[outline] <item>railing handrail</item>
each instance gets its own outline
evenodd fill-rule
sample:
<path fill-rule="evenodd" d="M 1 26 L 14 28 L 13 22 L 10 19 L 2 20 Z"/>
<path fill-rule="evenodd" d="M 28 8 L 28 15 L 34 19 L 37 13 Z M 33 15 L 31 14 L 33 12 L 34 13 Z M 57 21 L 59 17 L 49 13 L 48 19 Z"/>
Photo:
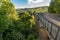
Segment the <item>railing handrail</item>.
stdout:
<path fill-rule="evenodd" d="M 56 20 L 49 17 L 49 19 L 47 15 L 43 13 L 44 17 L 44 19 L 48 20 L 49 22 L 53 24 L 59 28 L 60 28 L 60 22 Z M 40 15 L 37 17 L 40 17 L 41 13 Z M 51 19 L 53 20 L 50 20 Z M 55 22 L 56 22 L 56 23 L 55 24 Z"/>
<path fill-rule="evenodd" d="M 60 25 L 55 24 L 54 21 L 53 22 L 51 20 L 49 20 L 50 18 L 49 19 L 47 18 L 48 16 L 46 14 L 43 13 L 37 14 L 36 12 L 35 16 L 37 18 L 38 21 L 41 21 L 42 24 L 45 26 L 46 30 L 50 29 L 50 34 L 51 34 L 51 36 L 52 36 L 53 40 L 57 40 L 58 37 L 60 37 L 59 35 L 60 35 L 60 32 L 59 31 L 60 31 Z M 49 26 L 51 24 L 50 28 L 51 27 L 51 29 L 49 28 Z M 54 19 L 55 21 L 58 21 Z M 44 22 L 44 20 L 46 21 Z M 53 30 L 54 32 L 52 32 Z M 58 40 L 60 40 L 59 38 Z M 55 31 L 56 28 L 56 31 Z M 49 24 L 49 23 L 51 23 Z M 39 20 L 38 19 L 39 19 Z M 48 24 L 49 24 L 49 25 Z M 46 25 L 47 25 L 47 26 Z M 47 27 L 48 26 L 48 27 Z M 49 31 L 48 31 L 49 32 Z"/>

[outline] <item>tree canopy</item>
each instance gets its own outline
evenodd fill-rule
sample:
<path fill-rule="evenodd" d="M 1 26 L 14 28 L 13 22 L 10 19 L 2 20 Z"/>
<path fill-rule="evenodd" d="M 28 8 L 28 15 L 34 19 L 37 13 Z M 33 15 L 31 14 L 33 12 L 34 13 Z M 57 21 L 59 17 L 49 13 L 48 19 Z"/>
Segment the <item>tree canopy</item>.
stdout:
<path fill-rule="evenodd" d="M 35 30 L 34 20 L 33 17 L 34 17 L 32 13 L 34 12 L 32 10 L 30 14 L 28 11 L 26 11 L 17 13 L 14 7 L 14 5 L 9 1 L 11 0 L 0 0 L 0 40 L 36 40 L 37 38 L 37 34 Z"/>
<path fill-rule="evenodd" d="M 51 13 L 60 13 L 60 0 L 53 0 L 55 1 L 51 1 L 51 3 L 49 7 L 49 10 L 47 10 Z"/>

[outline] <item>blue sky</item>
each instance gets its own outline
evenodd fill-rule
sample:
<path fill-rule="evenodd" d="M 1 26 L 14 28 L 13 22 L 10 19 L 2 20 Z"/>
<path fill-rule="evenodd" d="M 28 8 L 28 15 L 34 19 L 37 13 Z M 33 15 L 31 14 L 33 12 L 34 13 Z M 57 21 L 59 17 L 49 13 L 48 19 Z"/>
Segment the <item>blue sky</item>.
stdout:
<path fill-rule="evenodd" d="M 23 5 L 27 4 L 27 0 L 11 0 L 12 3 L 16 6 Z"/>
<path fill-rule="evenodd" d="M 50 2 L 50 0 L 12 0 L 10 1 L 14 4 L 15 8 L 29 8 L 32 7 L 30 8 L 35 7 L 44 6 L 48 6 Z"/>

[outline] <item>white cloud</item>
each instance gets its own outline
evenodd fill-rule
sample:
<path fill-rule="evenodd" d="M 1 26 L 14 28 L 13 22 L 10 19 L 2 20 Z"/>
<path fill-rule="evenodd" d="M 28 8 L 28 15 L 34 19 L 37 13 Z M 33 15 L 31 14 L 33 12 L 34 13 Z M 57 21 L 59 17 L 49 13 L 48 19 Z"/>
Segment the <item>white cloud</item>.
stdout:
<path fill-rule="evenodd" d="M 28 0 L 28 4 L 23 6 L 15 7 L 18 8 L 31 8 L 44 6 L 49 6 L 49 4 L 51 0 Z"/>
<path fill-rule="evenodd" d="M 28 4 L 33 4 L 43 2 L 45 0 L 28 0 Z"/>

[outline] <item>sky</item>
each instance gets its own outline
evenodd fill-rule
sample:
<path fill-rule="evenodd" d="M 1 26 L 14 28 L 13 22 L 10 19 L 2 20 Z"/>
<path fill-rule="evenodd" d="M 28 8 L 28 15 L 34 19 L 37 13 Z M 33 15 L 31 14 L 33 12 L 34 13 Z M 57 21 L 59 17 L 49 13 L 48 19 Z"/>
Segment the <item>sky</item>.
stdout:
<path fill-rule="evenodd" d="M 10 1 L 14 4 L 15 8 L 31 8 L 44 6 L 49 6 L 49 4 L 51 0 L 12 0 Z"/>

